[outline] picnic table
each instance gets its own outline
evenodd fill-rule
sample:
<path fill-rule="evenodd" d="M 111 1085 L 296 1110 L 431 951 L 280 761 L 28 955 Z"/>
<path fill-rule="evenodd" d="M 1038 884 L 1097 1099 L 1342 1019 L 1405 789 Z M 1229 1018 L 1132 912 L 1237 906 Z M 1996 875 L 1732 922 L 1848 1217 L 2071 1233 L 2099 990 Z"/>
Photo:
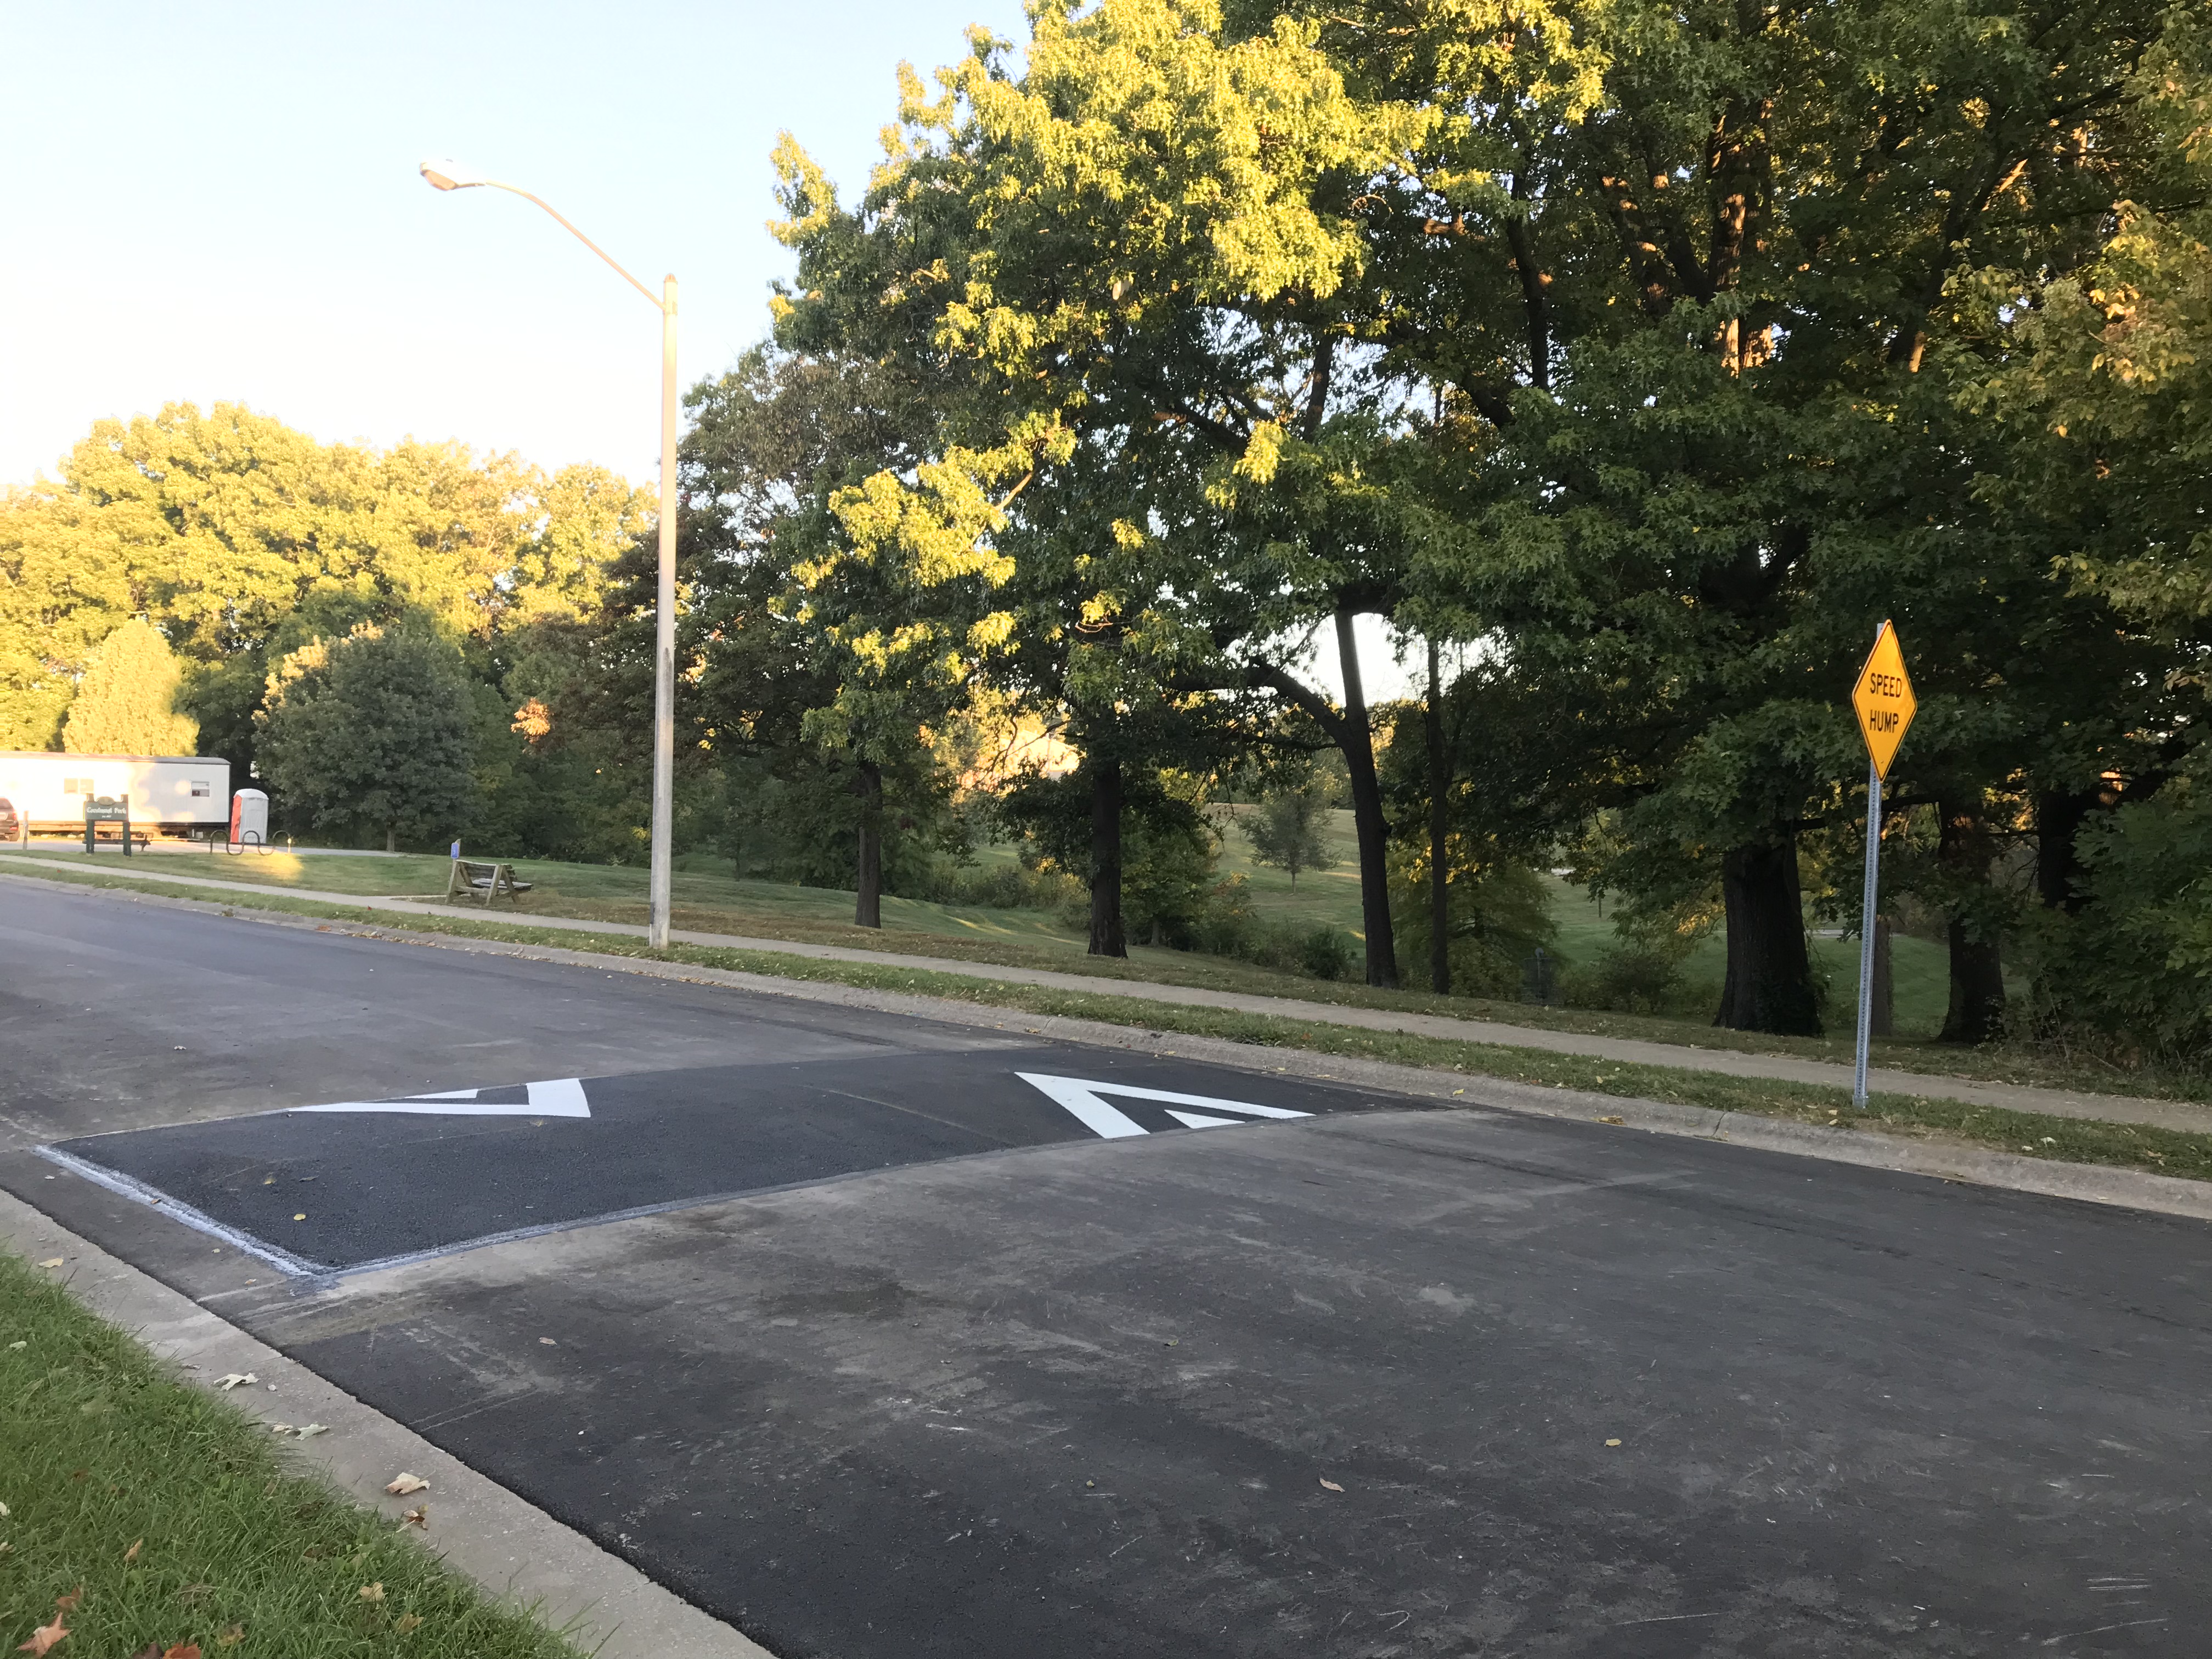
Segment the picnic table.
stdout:
<path fill-rule="evenodd" d="M 453 861 L 444 901 L 451 902 L 458 898 L 477 901 L 488 907 L 503 892 L 511 901 L 531 890 L 532 884 L 515 878 L 511 863 L 501 861 L 479 861 L 456 858 Z"/>

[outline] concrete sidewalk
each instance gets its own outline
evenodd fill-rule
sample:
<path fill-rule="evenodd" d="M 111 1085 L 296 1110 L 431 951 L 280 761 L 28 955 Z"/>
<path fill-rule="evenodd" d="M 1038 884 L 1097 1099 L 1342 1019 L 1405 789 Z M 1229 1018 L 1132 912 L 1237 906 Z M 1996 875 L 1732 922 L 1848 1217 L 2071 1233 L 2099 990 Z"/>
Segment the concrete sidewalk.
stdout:
<path fill-rule="evenodd" d="M 1854 1079 L 1848 1064 L 1402 1012 L 786 940 L 672 929 L 671 939 L 686 945 L 873 964 L 995 981 L 1483 1044 L 1850 1090 Z M 1995 1082 L 1878 1067 L 1869 1070 L 1869 1091 L 1954 1100 L 2006 1109 L 2212 1133 L 2212 1105 Z M 281 896 L 410 917 L 433 915 L 470 921 L 498 921 L 547 930 L 644 939 L 643 926 L 532 914 L 521 915 L 417 900 L 225 880 L 104 865 L 96 873 L 261 897 Z M 20 862 L 83 872 L 87 866 L 10 852 L 0 856 L 0 873 Z"/>

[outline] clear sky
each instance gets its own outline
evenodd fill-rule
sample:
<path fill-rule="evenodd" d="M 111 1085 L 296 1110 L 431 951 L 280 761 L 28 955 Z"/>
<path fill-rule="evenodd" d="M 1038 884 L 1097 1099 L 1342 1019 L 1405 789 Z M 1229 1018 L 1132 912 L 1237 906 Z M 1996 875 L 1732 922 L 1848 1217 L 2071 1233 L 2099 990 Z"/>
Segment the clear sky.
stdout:
<path fill-rule="evenodd" d="M 826 5 L 629 0 L 625 3 L 141 3 L 0 0 L 10 82 L 0 113 L 6 204 L 0 232 L 0 483 L 28 483 L 100 417 L 152 411 L 168 400 L 240 400 L 326 440 L 455 437 L 550 465 L 588 459 L 649 483 L 658 463 L 659 319 L 654 309 L 530 204 L 489 191 L 440 195 L 416 176 L 420 159 L 450 155 L 543 195 L 654 289 L 671 270 L 680 281 L 681 360 L 686 382 L 721 368 L 764 331 L 767 285 L 787 264 L 763 225 L 774 213 L 769 155 L 780 129 L 795 131 L 849 196 L 863 180 L 896 104 L 895 67 L 904 58 L 926 70 L 958 57 L 969 21 L 1021 38 L 1019 0 L 836 0 Z"/>
<path fill-rule="evenodd" d="M 896 112 L 898 62 L 929 70 L 959 56 L 970 22 L 1024 39 L 1019 0 L 841 0 L 810 6 L 750 0 L 357 5 L 0 0 L 10 86 L 0 106 L 0 485 L 47 473 L 95 418 L 154 412 L 167 401 L 238 400 L 327 441 L 453 438 L 548 465 L 594 460 L 648 484 L 658 470 L 659 313 L 534 206 L 497 191 L 435 192 L 416 173 L 422 158 L 450 155 L 545 198 L 646 283 L 677 274 L 684 383 L 719 371 L 765 331 L 768 286 L 788 261 L 763 227 L 775 211 L 769 155 L 780 130 L 793 131 L 851 199 Z M 1361 619 L 1370 696 L 1400 692 L 1377 620 Z"/>

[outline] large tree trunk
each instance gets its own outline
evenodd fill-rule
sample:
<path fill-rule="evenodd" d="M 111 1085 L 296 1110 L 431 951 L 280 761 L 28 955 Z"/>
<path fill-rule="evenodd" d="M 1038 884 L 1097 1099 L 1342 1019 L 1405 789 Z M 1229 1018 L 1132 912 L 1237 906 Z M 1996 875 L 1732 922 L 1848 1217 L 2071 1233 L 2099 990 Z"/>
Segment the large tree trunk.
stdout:
<path fill-rule="evenodd" d="M 386 847 L 385 850 L 389 854 L 396 853 L 396 824 L 387 824 Z"/>
<path fill-rule="evenodd" d="M 1955 908 L 1947 927 L 1949 949 L 1949 995 L 1945 1022 L 1938 1040 L 1946 1043 L 1978 1044 L 1991 1041 L 2002 1035 L 2005 1005 L 1999 937 L 1962 908 Z M 1954 884 L 1964 886 L 1985 884 L 1993 852 L 1988 830 L 1974 807 L 1939 803 L 1941 819 L 1938 860 Z"/>
<path fill-rule="evenodd" d="M 1334 618 L 1345 694 L 1345 717 L 1340 744 L 1347 763 L 1358 839 L 1368 985 L 1395 989 L 1397 982 L 1394 935 L 1389 908 L 1386 860 L 1387 826 L 1383 816 L 1351 611 L 1341 608 Z"/>
<path fill-rule="evenodd" d="M 863 760 L 859 765 L 854 793 L 860 797 L 856 884 L 855 926 L 880 929 L 882 878 L 881 838 L 883 790 L 880 767 L 877 763 Z"/>
<path fill-rule="evenodd" d="M 1722 1028 L 1784 1035 L 1821 1035 L 1806 940 L 1794 837 L 1786 832 L 1772 842 L 1729 849 L 1723 856 L 1723 882 L 1727 935 L 1727 972 L 1721 1005 L 1712 1024 Z"/>
<path fill-rule="evenodd" d="M 1432 638 L 1427 643 L 1428 682 L 1425 726 L 1428 759 L 1430 856 L 1431 860 L 1431 974 L 1432 991 L 1438 995 L 1449 994 L 1448 827 L 1449 759 L 1443 719 L 1439 650 Z"/>
<path fill-rule="evenodd" d="M 1950 958 L 1949 996 L 1945 1023 L 1938 1039 L 1944 1042 L 1972 1045 L 1993 1041 L 2003 1034 L 2005 999 L 1999 941 L 1995 937 L 1977 938 L 1970 922 L 1954 917 L 1948 927 Z"/>
<path fill-rule="evenodd" d="M 1121 761 L 1093 757 L 1088 762 L 1091 787 L 1091 844 L 1092 861 L 1088 953 L 1096 957 L 1126 957 L 1127 954 L 1121 908 L 1122 866 L 1121 839 L 1123 795 Z"/>
<path fill-rule="evenodd" d="M 2037 853 L 2035 875 L 2039 896 L 2043 905 L 2074 914 L 2086 902 L 2075 886 L 2081 870 L 2075 841 L 2090 812 L 2100 804 L 2096 793 L 2051 791 L 2039 793 L 2036 801 Z"/>
<path fill-rule="evenodd" d="M 1894 1032 L 1893 957 L 1892 929 L 1887 919 L 1877 916 L 1869 998 L 1869 1035 L 1874 1037 L 1890 1037 Z"/>

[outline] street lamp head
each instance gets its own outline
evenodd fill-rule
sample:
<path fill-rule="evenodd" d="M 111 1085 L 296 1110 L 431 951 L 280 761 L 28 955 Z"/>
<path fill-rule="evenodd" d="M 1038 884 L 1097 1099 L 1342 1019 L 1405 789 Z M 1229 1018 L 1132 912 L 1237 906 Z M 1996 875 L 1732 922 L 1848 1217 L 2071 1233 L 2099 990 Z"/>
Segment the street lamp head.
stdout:
<path fill-rule="evenodd" d="M 492 182 L 488 176 L 450 159 L 425 161 L 420 164 L 419 171 L 423 178 L 435 189 L 445 191 L 483 185 Z"/>

